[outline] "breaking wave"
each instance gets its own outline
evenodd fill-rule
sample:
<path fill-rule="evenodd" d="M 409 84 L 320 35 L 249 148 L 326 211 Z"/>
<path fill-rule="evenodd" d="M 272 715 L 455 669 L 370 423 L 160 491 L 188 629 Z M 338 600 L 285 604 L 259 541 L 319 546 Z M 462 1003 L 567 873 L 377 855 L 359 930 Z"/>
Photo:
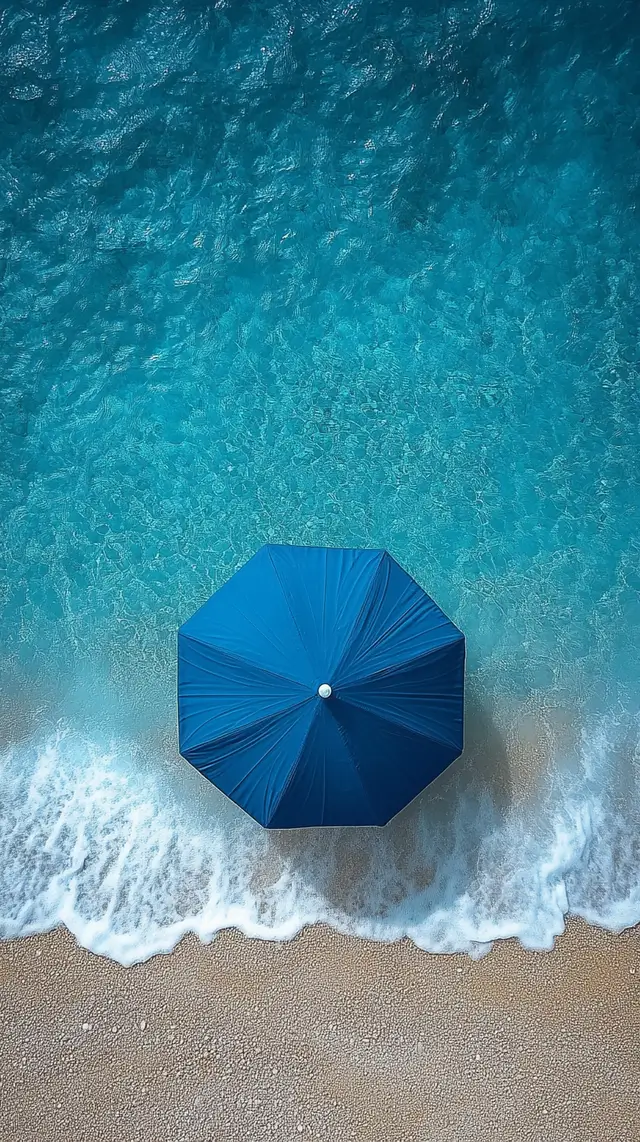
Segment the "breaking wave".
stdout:
<path fill-rule="evenodd" d="M 516 937 L 526 948 L 550 948 L 569 914 L 617 931 L 640 921 L 640 834 L 637 810 L 630 808 L 628 793 L 614 792 L 609 783 L 612 754 L 634 741 L 609 722 L 578 744 L 574 763 L 532 802 L 502 804 L 461 765 L 384 829 L 333 829 L 274 834 L 265 832 L 185 766 L 157 768 L 129 743 L 101 749 L 70 729 L 59 729 L 46 744 L 16 747 L 3 757 L 0 770 L 0 935 L 11 938 L 66 926 L 82 946 L 127 965 L 172 949 L 187 932 L 207 943 L 223 928 L 234 927 L 254 938 L 288 940 L 306 925 L 323 922 L 345 933 L 387 941 L 407 936 L 426 951 L 485 954 L 495 940 Z"/>

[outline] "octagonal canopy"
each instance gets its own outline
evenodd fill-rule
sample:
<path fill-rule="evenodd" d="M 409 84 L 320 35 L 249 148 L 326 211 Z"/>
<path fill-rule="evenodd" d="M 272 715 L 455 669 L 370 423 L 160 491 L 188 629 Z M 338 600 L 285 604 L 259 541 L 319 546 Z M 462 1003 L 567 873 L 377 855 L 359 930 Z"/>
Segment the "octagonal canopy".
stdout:
<path fill-rule="evenodd" d="M 350 825 L 384 825 L 461 754 L 463 741 L 464 635 L 386 551 L 266 545 L 180 628 L 178 639 L 178 703 L 180 752 L 192 765 L 266 828 Z"/>

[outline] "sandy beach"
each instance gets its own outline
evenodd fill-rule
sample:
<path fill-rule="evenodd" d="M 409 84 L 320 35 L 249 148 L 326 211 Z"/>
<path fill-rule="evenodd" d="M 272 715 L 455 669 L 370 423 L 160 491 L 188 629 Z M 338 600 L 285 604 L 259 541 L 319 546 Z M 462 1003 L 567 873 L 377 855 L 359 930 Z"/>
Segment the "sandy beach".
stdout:
<path fill-rule="evenodd" d="M 0 945 L 0 1137 L 6 1142 L 90 1141 L 147 1142 L 309 1137 L 405 1142 L 534 1142 L 637 1142 L 640 1132 L 636 1091 L 640 1059 L 640 933 L 615 936 L 574 923 L 551 953 L 530 953 L 512 942 L 500 944 L 484 960 L 424 954 L 408 942 L 380 946 L 312 927 L 290 943 L 261 943 L 226 931 L 208 948 L 189 937 L 171 954 L 128 969 L 84 951 L 65 930 Z"/>

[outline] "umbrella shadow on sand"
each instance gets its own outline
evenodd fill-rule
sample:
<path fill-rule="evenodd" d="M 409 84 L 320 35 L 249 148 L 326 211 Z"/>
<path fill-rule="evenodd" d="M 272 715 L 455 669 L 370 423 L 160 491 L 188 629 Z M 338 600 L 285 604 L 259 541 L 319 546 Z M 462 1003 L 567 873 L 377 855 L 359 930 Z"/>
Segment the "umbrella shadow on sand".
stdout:
<path fill-rule="evenodd" d="M 421 921 L 436 908 L 454 906 L 456 895 L 464 893 L 481 860 L 485 840 L 498 830 L 513 797 L 507 750 L 488 705 L 468 694 L 465 721 L 465 750 L 458 760 L 383 828 L 336 828 L 270 831 L 266 849 L 252 887 L 268 896 L 270 887 L 291 877 L 303 904 L 307 894 L 310 913 L 325 915 L 333 925 L 389 937 Z"/>

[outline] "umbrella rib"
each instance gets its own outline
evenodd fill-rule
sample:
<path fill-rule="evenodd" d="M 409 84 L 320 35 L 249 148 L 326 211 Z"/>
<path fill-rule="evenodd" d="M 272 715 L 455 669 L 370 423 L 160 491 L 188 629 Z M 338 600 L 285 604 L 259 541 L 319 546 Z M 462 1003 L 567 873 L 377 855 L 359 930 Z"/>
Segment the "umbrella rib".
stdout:
<path fill-rule="evenodd" d="M 419 595 L 411 601 L 401 615 L 397 616 L 393 623 L 382 631 L 375 640 L 366 647 L 366 655 L 371 654 L 382 642 L 390 637 L 407 618 L 410 614 L 411 610 L 417 606 L 425 596 L 430 599 L 441 615 L 441 621 L 434 625 L 430 630 L 436 630 L 446 626 L 454 627 L 457 635 L 463 636 L 461 631 L 456 627 L 438 605 L 415 581 L 411 581 Z M 409 658 L 408 662 L 413 660 Z"/>
<path fill-rule="evenodd" d="M 282 801 L 286 794 L 290 786 L 300 761 L 305 746 L 314 723 L 318 715 L 319 708 L 317 705 L 312 717 L 294 762 L 291 766 L 285 783 L 270 814 L 268 824 L 272 821 L 278 810 Z"/>
<path fill-rule="evenodd" d="M 337 728 L 343 741 L 344 746 L 353 768 L 353 770 L 356 775 L 373 816 L 379 816 L 379 811 L 372 801 L 369 789 L 366 784 L 350 746 L 348 739 L 344 730 L 339 721 L 336 719 Z"/>
<path fill-rule="evenodd" d="M 423 738 L 454 749 L 457 748 L 457 744 L 439 736 L 439 735 L 430 731 L 428 733 L 420 730 L 399 718 L 390 716 L 388 712 L 383 712 L 370 706 L 349 697 L 341 696 L 341 701 L 355 706 L 376 717 L 393 725 L 398 726 Z"/>
<path fill-rule="evenodd" d="M 386 551 L 381 550 L 378 563 L 362 602 L 361 606 L 349 632 L 349 637 L 344 640 L 344 652 L 336 667 L 335 674 L 338 678 L 342 663 L 347 655 L 352 634 L 360 625 L 361 619 L 367 608 L 383 564 Z"/>
<path fill-rule="evenodd" d="M 271 550 L 267 549 L 268 557 L 270 561 L 288 611 L 299 638 L 300 644 L 306 655 L 308 663 L 313 673 L 314 667 L 309 658 L 309 653 L 302 634 L 290 603 L 281 578 L 271 554 Z"/>
<path fill-rule="evenodd" d="M 392 624 L 379 634 L 377 638 L 366 649 L 366 654 L 369 654 L 387 638 L 405 621 L 413 608 L 426 596 L 441 615 L 441 620 L 432 629 L 439 629 L 444 626 L 451 626 L 462 637 L 462 633 L 435 602 L 413 578 L 409 577 L 412 585 L 419 594 L 407 606 L 401 615 L 397 617 Z M 352 629 L 356 629 L 368 604 L 370 596 L 376 584 L 380 570 L 383 565 L 385 556 L 398 566 L 397 562 L 384 550 L 381 554 L 379 565 L 372 579 L 369 590 L 366 595 L 356 621 Z M 346 650 L 336 672 L 336 677 L 339 677 L 339 669 L 346 656 Z M 409 658 L 406 663 L 413 661 Z"/>
<path fill-rule="evenodd" d="M 221 647 L 217 643 L 211 642 L 209 643 L 197 638 L 190 634 L 183 634 L 182 638 L 186 639 L 205 647 L 212 647 L 220 654 L 231 660 L 239 663 L 256 671 L 289 683 L 301 689 L 308 689 L 299 682 L 292 678 L 281 674 L 266 667 L 256 664 L 252 661 Z M 211 671 L 206 671 L 206 667 L 198 667 L 209 673 L 214 673 Z M 185 656 L 179 654 L 180 659 Z"/>
<path fill-rule="evenodd" d="M 285 708 L 239 725 L 217 737 L 212 737 L 200 742 L 193 748 L 197 749 L 214 744 L 222 744 L 226 741 L 231 739 L 239 733 L 243 733 L 269 721 L 287 714 L 311 701 L 313 697 L 309 696 L 302 699 Z M 200 723 L 198 727 L 189 734 L 189 739 L 199 730 L 215 719 L 215 714 Z M 181 748 L 189 751 L 189 746 L 183 742 Z"/>
<path fill-rule="evenodd" d="M 393 623 L 384 629 L 372 643 L 367 646 L 366 653 L 368 654 L 375 650 L 383 641 L 393 635 L 399 626 L 406 621 L 412 609 L 416 608 L 422 599 L 418 598 L 412 601 L 402 613 L 401 615 L 397 616 Z M 445 626 L 450 625 L 450 621 L 442 612 L 442 620 L 429 629 L 435 630 Z M 416 589 L 423 594 L 422 589 L 416 584 Z"/>
<path fill-rule="evenodd" d="M 383 667 L 371 674 L 365 674 L 360 677 L 347 676 L 347 680 L 336 677 L 336 687 L 362 683 L 402 673 L 406 669 L 416 665 L 444 648 L 450 647 L 465 637 L 456 629 L 456 637 L 441 643 L 420 654 L 387 667 Z"/>
<path fill-rule="evenodd" d="M 364 780 L 351 749 L 345 733 L 337 718 L 335 723 L 350 761 L 353 769 L 373 816 L 378 815 L 379 811 L 372 801 L 370 792 Z M 317 707 L 295 761 L 290 770 L 287 779 L 270 816 L 269 821 L 273 819 L 289 788 L 295 775 L 307 741 L 321 707 Z M 326 802 L 326 768 L 323 766 L 323 797 L 322 820 L 324 820 L 324 813 Z"/>
<path fill-rule="evenodd" d="M 266 750 L 249 769 L 245 772 L 240 780 L 233 787 L 232 791 L 236 792 L 240 785 L 245 781 L 249 774 L 253 774 L 258 767 L 263 765 L 266 757 L 276 749 L 287 736 L 289 732 L 289 729 L 284 729 L 281 735 Z M 279 805 L 279 797 L 278 802 Z"/>
<path fill-rule="evenodd" d="M 431 595 L 428 594 L 413 577 L 409 575 L 391 555 L 387 556 L 395 566 L 402 572 L 407 575 L 411 583 L 419 592 L 421 597 L 426 596 L 436 609 L 439 611 L 443 621 L 437 624 L 431 629 L 437 629 L 443 625 L 448 625 L 452 627 L 463 637 L 463 633 L 442 609 Z M 389 630 L 392 630 L 397 624 L 395 622 Z M 378 643 L 373 643 L 374 646 Z"/>

